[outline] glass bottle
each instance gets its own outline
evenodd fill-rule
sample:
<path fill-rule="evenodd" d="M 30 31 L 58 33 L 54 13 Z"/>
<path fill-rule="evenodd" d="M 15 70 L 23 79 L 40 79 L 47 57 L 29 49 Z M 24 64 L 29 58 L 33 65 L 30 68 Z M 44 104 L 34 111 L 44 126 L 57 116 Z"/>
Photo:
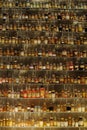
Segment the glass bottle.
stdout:
<path fill-rule="evenodd" d="M 81 107 L 81 111 L 83 112 L 87 111 L 86 110 L 85 104 L 82 104 Z"/>
<path fill-rule="evenodd" d="M 54 120 L 52 116 L 50 118 L 50 127 L 54 126 Z"/>
<path fill-rule="evenodd" d="M 56 128 L 57 125 L 57 119 L 58 118 L 54 117 L 54 123 L 53 123 Z"/>
<path fill-rule="evenodd" d="M 39 127 L 43 127 L 44 125 L 43 118 L 40 118 L 39 123 Z"/>
<path fill-rule="evenodd" d="M 45 97 L 45 89 L 42 85 L 40 88 L 40 97 L 43 98 Z"/>
<path fill-rule="evenodd" d="M 74 65 L 72 61 L 70 61 L 69 64 L 69 70 L 74 70 Z"/>
<path fill-rule="evenodd" d="M 85 68 L 84 61 L 80 61 L 79 68 L 79 70 L 84 70 Z"/>
<path fill-rule="evenodd" d="M 82 117 L 79 117 L 78 122 L 78 126 L 83 127 L 84 126 L 84 122 Z"/>
<path fill-rule="evenodd" d="M 68 126 L 72 126 L 72 119 L 70 115 L 68 118 Z"/>
<path fill-rule="evenodd" d="M 74 64 L 74 70 L 79 70 L 79 62 L 77 60 Z"/>
<path fill-rule="evenodd" d="M 36 98 L 36 92 L 35 88 L 32 88 L 31 92 L 31 96 L 32 98 Z"/>
<path fill-rule="evenodd" d="M 79 102 L 77 105 L 77 111 L 80 112 L 82 111 L 81 104 Z"/>
<path fill-rule="evenodd" d="M 34 112 L 35 110 L 35 106 L 32 102 L 31 107 L 31 112 Z"/>
<path fill-rule="evenodd" d="M 84 127 L 87 127 L 87 119 L 85 117 L 84 120 Z"/>
<path fill-rule="evenodd" d="M 82 90 L 82 98 L 86 98 L 86 92 L 84 88 Z"/>
<path fill-rule="evenodd" d="M 47 105 L 45 101 L 42 106 L 42 111 L 45 112 L 47 111 Z"/>
<path fill-rule="evenodd" d="M 11 127 L 13 126 L 13 120 L 11 116 L 8 118 L 8 126 Z"/>
<path fill-rule="evenodd" d="M 78 119 L 75 119 L 75 127 L 76 127 L 80 126 L 78 124 Z"/>
<path fill-rule="evenodd" d="M 67 127 L 68 127 L 68 120 L 66 118 L 65 120 L 64 123 L 65 121 L 64 126 Z"/>
<path fill-rule="evenodd" d="M 65 122 L 63 117 L 61 117 L 60 120 L 60 127 L 64 127 L 65 126 Z"/>
<path fill-rule="evenodd" d="M 83 29 L 82 24 L 78 24 L 78 32 L 83 32 Z"/>

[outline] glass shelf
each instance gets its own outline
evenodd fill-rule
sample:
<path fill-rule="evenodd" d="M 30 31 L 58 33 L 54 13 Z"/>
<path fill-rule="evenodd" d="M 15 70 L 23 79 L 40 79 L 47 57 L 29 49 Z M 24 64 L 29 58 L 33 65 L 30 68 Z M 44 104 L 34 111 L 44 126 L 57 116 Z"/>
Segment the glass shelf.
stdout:
<path fill-rule="evenodd" d="M 21 111 L 19 112 L 11 111 L 5 111 L 7 112 L 0 111 L 1 116 L 3 114 L 13 114 L 13 113 L 14 112 L 14 114 L 23 114 L 23 115 L 28 114 L 36 114 L 36 115 L 40 114 L 41 116 L 42 112 L 44 114 L 49 114 L 53 115 L 51 114 L 56 115 L 54 114 L 63 115 L 65 114 L 68 115 L 66 114 L 71 115 L 76 115 L 74 114 L 81 115 L 87 115 L 87 112 L 73 112 L 71 111 L 67 112 L 69 111 L 61 112 L 43 112 L 45 111 L 39 112 L 35 112 Z"/>
<path fill-rule="evenodd" d="M 74 23 L 78 24 L 81 23 L 82 24 L 86 24 L 87 22 L 87 20 L 78 20 L 80 19 L 76 20 L 69 20 L 71 19 L 67 20 L 68 19 L 62 20 L 64 19 L 59 20 L 57 19 L 53 20 L 45 19 L 47 20 L 43 20 L 37 19 L 39 20 L 34 20 L 30 19 L 32 20 L 29 19 L 29 20 L 25 18 L 26 19 L 21 18 L 17 19 L 19 18 L 12 19 L 11 17 L 8 21 L 7 19 L 7 23 L 5 20 L 5 22 L 8 26 L 10 23 L 9 24 L 10 20 L 12 23 L 17 23 L 15 22 L 20 23 L 25 23 L 26 21 L 26 24 L 33 24 L 31 25 L 35 24 L 35 25 L 40 23 L 41 24 L 55 24 L 53 23 L 58 24 L 64 24 L 68 25 L 66 24 L 70 25 L 68 24 L 73 25 Z M 0 22 L 1 20 L 4 24 L 4 22 L 3 18 L 0 18 Z"/>
<path fill-rule="evenodd" d="M 27 33 L 34 33 L 32 34 L 37 33 L 46 33 L 51 34 L 51 33 L 55 34 L 59 35 L 57 34 L 77 34 L 75 35 L 79 34 L 77 35 L 81 34 L 84 35 L 82 34 L 86 34 L 87 36 L 87 32 L 82 31 L 84 32 L 76 32 L 64 31 L 60 31 L 56 32 L 58 31 L 53 31 L 51 32 L 51 30 L 47 31 L 44 30 L 40 31 L 35 31 L 37 30 L 33 31 L 25 30 L 18 29 L 16 30 L 0 30 L 0 34 L 2 32 L 9 32 L 7 33 L 11 32 L 15 33 L 13 32 L 17 33 L 16 32 L 20 33 L 20 34 L 24 32 Z"/>
<path fill-rule="evenodd" d="M 18 128 L 25 129 L 25 128 L 29 130 L 37 129 L 38 127 L 38 130 L 40 130 L 44 129 L 45 130 L 45 129 L 49 130 L 53 130 L 58 129 L 58 130 L 63 129 L 61 130 L 68 129 L 73 129 L 77 130 L 81 129 L 86 130 L 87 129 L 87 125 L 86 127 L 76 127 L 70 126 L 72 127 L 67 126 L 69 127 L 65 127 L 51 126 L 46 127 L 48 126 L 44 127 L 46 126 L 42 127 L 36 126 L 8 126 L 10 127 L 6 126 L 0 126 L 2 128 L 6 128 L 4 129 L 8 128 L 17 129 Z"/>
<path fill-rule="evenodd" d="M 19 56 L 21 55 L 17 56 L 11 56 L 13 55 L 9 56 L 8 55 L 6 56 L 2 56 L 4 55 L 0 56 L 0 58 L 8 58 L 6 59 L 10 58 L 12 60 L 13 59 L 14 61 L 15 58 L 19 59 L 17 58 L 22 59 L 20 58 L 25 59 L 26 58 L 30 59 L 31 58 L 38 59 L 42 60 L 41 59 L 45 60 L 43 59 L 51 59 L 54 60 L 52 59 L 65 60 L 65 61 L 68 60 L 78 59 L 82 59 L 86 60 L 87 58 L 87 57 L 70 57 L 64 56 L 66 57 L 62 56 L 63 57 L 59 56 L 61 57 L 57 56 Z"/>
<path fill-rule="evenodd" d="M 83 84 L 69 83 L 65 84 L 67 83 L 62 84 L 64 83 L 60 84 L 62 83 L 38 83 L 32 82 L 30 83 L 26 83 L 26 86 L 28 85 L 32 87 L 32 86 L 36 86 L 37 87 L 38 86 L 39 88 L 42 84 L 43 85 L 47 87 L 52 87 L 50 86 L 57 87 L 70 87 L 68 86 L 75 87 L 87 87 L 87 84 Z M 18 87 L 22 85 L 22 87 L 25 83 L 19 83 L 21 82 L 16 83 L 12 82 L 13 83 L 3 82 L 5 83 L 0 83 L 1 87 L 2 86 L 8 85 L 9 87 L 13 86 L 13 87 L 17 86 L 15 87 L 19 86 Z"/>
<path fill-rule="evenodd" d="M 3 5 L 0 9 L 5 10 L 11 9 L 12 10 L 18 9 L 19 10 L 25 10 L 26 9 L 32 11 L 51 11 L 49 12 L 53 11 L 57 11 L 64 10 L 64 11 L 68 10 L 73 11 L 71 10 L 75 11 L 79 10 L 80 11 L 84 11 L 82 10 L 87 11 L 87 7 L 85 8 L 64 8 L 66 9 L 62 8 L 38 8 L 24 7 L 3 7 Z"/>
<path fill-rule="evenodd" d="M 27 100 L 25 101 L 30 100 L 48 100 L 57 101 L 58 100 L 59 101 L 64 100 L 68 101 L 69 100 L 73 100 L 76 101 L 74 100 L 79 101 L 81 100 L 82 101 L 87 101 L 87 98 L 74 97 L 62 98 L 63 97 L 55 98 L 14 98 L 4 97 L 0 97 L 1 100 Z"/>

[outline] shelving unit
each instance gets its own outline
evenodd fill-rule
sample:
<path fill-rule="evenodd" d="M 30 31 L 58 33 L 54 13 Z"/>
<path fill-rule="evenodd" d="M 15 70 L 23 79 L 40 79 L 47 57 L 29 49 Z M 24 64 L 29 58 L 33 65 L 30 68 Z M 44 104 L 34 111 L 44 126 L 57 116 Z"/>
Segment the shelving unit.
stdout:
<path fill-rule="evenodd" d="M 1 0 L 0 3 L 0 130 L 63 130 L 65 129 L 70 130 L 87 130 L 87 1 L 85 0 L 21 0 Z"/>

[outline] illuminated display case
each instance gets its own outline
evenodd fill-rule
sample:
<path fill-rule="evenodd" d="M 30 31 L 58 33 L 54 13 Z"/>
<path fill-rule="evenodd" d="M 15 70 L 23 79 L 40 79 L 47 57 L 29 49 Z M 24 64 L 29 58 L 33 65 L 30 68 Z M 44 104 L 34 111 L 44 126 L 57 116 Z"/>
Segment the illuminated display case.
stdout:
<path fill-rule="evenodd" d="M 63 129 L 72 130 L 87 130 L 87 1 L 85 0 L 15 0 L 1 0 L 0 3 L 0 130 L 23 130 L 21 129 L 30 130 L 65 130 Z"/>

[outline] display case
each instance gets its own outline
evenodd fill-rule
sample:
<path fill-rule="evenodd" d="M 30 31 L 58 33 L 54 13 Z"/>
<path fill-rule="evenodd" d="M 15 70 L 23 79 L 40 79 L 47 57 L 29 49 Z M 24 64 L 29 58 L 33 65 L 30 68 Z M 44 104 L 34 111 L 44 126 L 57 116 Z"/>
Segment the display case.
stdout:
<path fill-rule="evenodd" d="M 15 0 L 1 0 L 0 3 L 0 130 L 62 130 L 66 129 L 67 130 L 87 130 L 87 1 L 85 0 Z"/>

